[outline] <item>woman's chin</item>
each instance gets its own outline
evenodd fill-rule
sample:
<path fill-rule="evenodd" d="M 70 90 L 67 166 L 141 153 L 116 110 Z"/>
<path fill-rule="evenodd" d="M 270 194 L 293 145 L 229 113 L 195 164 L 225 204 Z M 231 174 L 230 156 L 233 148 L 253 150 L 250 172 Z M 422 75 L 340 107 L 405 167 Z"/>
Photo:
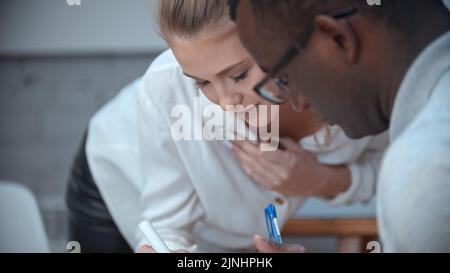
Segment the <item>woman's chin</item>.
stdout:
<path fill-rule="evenodd" d="M 246 122 L 247 126 L 253 129 L 253 130 L 257 130 L 261 129 L 270 128 L 271 124 L 270 119 L 269 122 L 261 122 L 256 119 L 257 120 L 248 120 L 250 121 Z"/>
<path fill-rule="evenodd" d="M 238 117 L 245 122 L 247 126 L 253 129 L 264 128 L 270 127 L 272 123 L 273 124 L 278 124 L 279 118 L 279 111 L 270 111 L 270 110 L 263 114 L 267 117 L 265 118 L 260 118 L 260 111 L 259 113 L 255 111 L 244 112 L 238 113 Z M 260 110 L 261 112 L 261 109 L 257 109 Z"/>

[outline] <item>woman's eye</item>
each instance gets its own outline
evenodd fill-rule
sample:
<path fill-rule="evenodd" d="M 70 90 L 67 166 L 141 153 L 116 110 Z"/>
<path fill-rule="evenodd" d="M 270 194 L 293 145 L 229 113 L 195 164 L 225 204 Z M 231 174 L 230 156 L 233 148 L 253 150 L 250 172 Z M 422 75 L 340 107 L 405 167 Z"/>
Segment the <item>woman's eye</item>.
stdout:
<path fill-rule="evenodd" d="M 201 81 L 195 81 L 195 84 L 194 82 L 195 87 L 199 89 L 202 89 L 208 84 L 210 83 L 208 81 L 204 81 L 200 82 Z"/>
<path fill-rule="evenodd" d="M 236 83 L 247 78 L 249 70 L 247 70 L 245 71 L 239 75 L 235 77 L 232 77 L 232 78 Z"/>

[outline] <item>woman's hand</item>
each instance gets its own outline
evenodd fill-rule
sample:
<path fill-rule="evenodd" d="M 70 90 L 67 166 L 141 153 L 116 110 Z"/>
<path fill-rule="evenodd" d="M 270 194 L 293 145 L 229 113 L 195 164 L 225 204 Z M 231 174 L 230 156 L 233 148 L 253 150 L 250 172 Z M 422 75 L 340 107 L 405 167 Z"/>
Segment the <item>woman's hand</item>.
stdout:
<path fill-rule="evenodd" d="M 305 248 L 303 246 L 299 245 L 291 245 L 285 244 L 280 247 L 275 246 L 271 244 L 265 239 L 259 235 L 255 235 L 253 239 L 255 246 L 258 251 L 258 252 L 265 253 L 303 253 L 305 252 Z"/>
<path fill-rule="evenodd" d="M 279 192 L 286 195 L 307 196 L 330 198 L 345 190 L 350 186 L 351 180 L 350 172 L 346 166 L 330 166 L 321 164 L 309 153 L 301 149 L 300 145 L 291 139 L 287 138 L 282 138 L 279 143 L 283 146 L 275 151 L 261 151 L 260 147 L 248 141 L 235 141 L 233 150 L 246 174 L 256 182 L 271 190 Z"/>
<path fill-rule="evenodd" d="M 140 247 L 137 251 L 137 253 L 156 253 L 156 251 L 151 247 L 147 245 L 144 245 Z M 175 251 L 172 251 L 172 253 L 189 253 L 189 251 L 185 250 L 179 250 Z"/>

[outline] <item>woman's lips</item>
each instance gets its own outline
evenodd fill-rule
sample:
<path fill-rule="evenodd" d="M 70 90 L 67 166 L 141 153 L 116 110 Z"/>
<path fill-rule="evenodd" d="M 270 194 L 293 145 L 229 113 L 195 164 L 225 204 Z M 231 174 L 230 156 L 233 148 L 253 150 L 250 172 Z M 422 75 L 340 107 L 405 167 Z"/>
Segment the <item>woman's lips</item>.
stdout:
<path fill-rule="evenodd" d="M 247 122 L 250 120 L 250 115 L 253 114 L 258 114 L 257 108 L 260 104 L 259 103 L 255 105 L 249 105 L 245 106 L 243 111 L 237 111 L 237 113 L 241 118 Z M 255 110 L 257 111 L 254 111 Z"/>
<path fill-rule="evenodd" d="M 255 108 L 257 108 L 260 104 L 261 103 L 257 103 L 259 104 L 251 105 L 244 106 L 242 111 L 235 111 L 238 113 L 244 113 L 249 112 Z"/>

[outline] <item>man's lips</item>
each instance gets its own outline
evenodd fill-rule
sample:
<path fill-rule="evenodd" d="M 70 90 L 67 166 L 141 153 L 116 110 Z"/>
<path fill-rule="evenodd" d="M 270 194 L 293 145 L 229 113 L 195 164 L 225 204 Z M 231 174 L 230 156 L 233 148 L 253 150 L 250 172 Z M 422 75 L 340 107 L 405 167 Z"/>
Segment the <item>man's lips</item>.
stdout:
<path fill-rule="evenodd" d="M 304 100 L 300 100 L 297 102 L 297 106 L 300 111 L 302 111 L 310 108 L 310 105 Z"/>

